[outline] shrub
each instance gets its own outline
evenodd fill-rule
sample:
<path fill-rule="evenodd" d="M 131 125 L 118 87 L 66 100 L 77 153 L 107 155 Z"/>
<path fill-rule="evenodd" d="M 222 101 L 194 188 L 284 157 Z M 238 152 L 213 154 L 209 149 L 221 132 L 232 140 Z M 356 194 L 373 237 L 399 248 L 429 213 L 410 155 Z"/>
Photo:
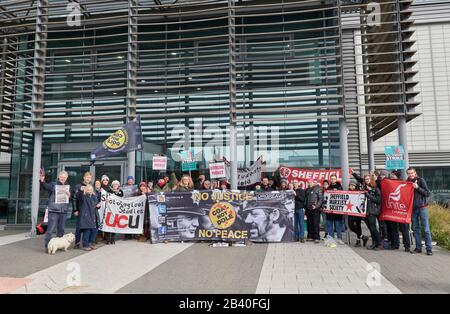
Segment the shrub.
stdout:
<path fill-rule="evenodd" d="M 450 250 L 450 209 L 437 204 L 432 204 L 429 208 L 429 217 L 430 225 L 433 241 L 436 241 L 439 246 Z"/>

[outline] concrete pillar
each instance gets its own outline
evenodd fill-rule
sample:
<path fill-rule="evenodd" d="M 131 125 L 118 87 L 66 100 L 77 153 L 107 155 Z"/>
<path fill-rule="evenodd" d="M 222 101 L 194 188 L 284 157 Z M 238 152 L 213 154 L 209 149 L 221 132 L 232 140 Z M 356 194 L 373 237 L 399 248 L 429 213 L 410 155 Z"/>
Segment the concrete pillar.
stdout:
<path fill-rule="evenodd" d="M 406 180 L 406 170 L 409 166 L 409 155 L 408 146 L 407 131 L 406 120 L 405 116 L 399 116 L 398 119 L 398 132 L 399 144 L 403 146 L 404 150 L 405 169 L 402 170 L 402 178 Z"/>
<path fill-rule="evenodd" d="M 137 8 L 138 4 L 137 0 L 130 0 L 128 3 L 128 40 L 127 63 L 127 91 L 126 100 L 128 121 L 132 121 L 136 115 L 136 99 L 137 95 L 136 91 L 137 77 L 138 49 L 138 25 Z M 135 177 L 136 162 L 136 152 L 128 152 L 128 174 L 124 177 L 131 176 Z"/>
<path fill-rule="evenodd" d="M 38 0 L 36 10 L 36 30 L 34 56 L 33 73 L 32 98 L 32 105 L 34 110 L 42 109 L 44 104 L 45 82 L 45 61 L 47 46 L 48 0 Z M 31 221 L 32 225 L 30 234 L 31 238 L 36 236 L 36 228 L 39 210 L 40 186 L 39 173 L 40 173 L 42 158 L 42 141 L 43 135 L 42 126 L 42 122 L 37 120 L 42 117 L 42 113 L 34 111 L 32 115 L 32 126 L 34 130 L 34 140 L 33 163 L 31 203 Z"/>
<path fill-rule="evenodd" d="M 230 101 L 230 138 L 229 143 L 230 147 L 231 179 L 231 189 L 238 189 L 237 160 L 237 123 L 236 104 L 237 100 L 236 67 L 236 48 L 235 25 L 235 0 L 228 0 L 228 19 L 229 23 L 228 27 L 229 33 L 229 71 L 230 81 L 229 85 Z"/>

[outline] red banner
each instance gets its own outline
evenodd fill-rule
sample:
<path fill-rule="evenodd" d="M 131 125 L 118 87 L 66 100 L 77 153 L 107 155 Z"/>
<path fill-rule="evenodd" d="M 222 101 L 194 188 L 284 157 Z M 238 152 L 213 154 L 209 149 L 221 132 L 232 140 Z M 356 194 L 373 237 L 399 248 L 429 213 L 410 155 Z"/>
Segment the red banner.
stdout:
<path fill-rule="evenodd" d="M 324 180 L 330 180 L 330 175 L 336 175 L 339 182 L 343 181 L 342 180 L 342 174 L 341 169 L 329 170 L 315 170 L 296 168 L 282 166 L 281 165 L 279 169 L 281 177 L 287 179 L 290 183 L 294 180 L 299 180 L 301 188 L 305 189 L 307 188 L 307 184 L 309 180 L 317 180 L 321 186 Z"/>
<path fill-rule="evenodd" d="M 412 215 L 414 195 L 414 190 L 413 183 L 405 181 L 384 179 L 381 183 L 382 199 L 382 206 L 380 220 L 384 220 L 396 222 L 410 224 Z"/>

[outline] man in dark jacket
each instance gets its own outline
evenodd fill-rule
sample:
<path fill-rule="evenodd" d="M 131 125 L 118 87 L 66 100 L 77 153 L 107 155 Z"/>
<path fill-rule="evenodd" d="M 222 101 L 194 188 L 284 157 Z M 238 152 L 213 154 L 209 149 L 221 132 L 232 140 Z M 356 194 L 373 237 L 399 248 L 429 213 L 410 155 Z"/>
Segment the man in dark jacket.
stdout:
<path fill-rule="evenodd" d="M 304 228 L 305 205 L 306 199 L 306 194 L 305 190 L 300 187 L 298 179 L 293 181 L 295 194 L 295 218 L 297 235 L 298 239 L 301 243 L 305 243 L 304 236 L 305 231 Z"/>
<path fill-rule="evenodd" d="M 262 191 L 267 192 L 271 191 L 273 190 L 269 182 L 269 178 L 268 177 L 264 177 L 262 180 L 261 187 Z"/>
<path fill-rule="evenodd" d="M 413 168 L 408 168 L 407 173 L 408 177 L 408 181 L 413 182 L 414 186 L 414 195 L 413 210 L 412 219 L 414 234 L 416 242 L 416 248 L 414 252 L 418 253 L 422 253 L 422 246 L 421 227 L 423 228 L 425 236 L 426 249 L 429 256 L 433 255 L 432 250 L 432 241 L 430 227 L 429 223 L 428 206 L 427 199 L 431 194 L 426 182 L 422 177 L 418 177 L 416 170 Z"/>
<path fill-rule="evenodd" d="M 82 196 L 84 192 L 84 188 L 88 185 L 92 184 L 92 175 L 90 172 L 86 172 L 83 177 L 83 182 L 75 186 L 74 192 L 73 203 L 73 214 L 76 218 L 75 244 L 75 248 L 79 248 L 81 243 L 81 239 L 80 218 L 79 214 L 80 208 L 80 199 Z"/>
<path fill-rule="evenodd" d="M 57 182 L 45 183 L 45 174 L 41 173 L 40 176 L 41 187 L 46 190 L 49 194 L 48 211 L 48 225 L 45 238 L 45 248 L 47 253 L 47 247 L 52 237 L 53 230 L 54 230 L 56 226 L 57 232 L 57 237 L 62 237 L 64 234 L 64 229 L 67 218 L 68 203 L 72 200 L 73 193 L 70 189 L 70 185 L 67 184 L 68 174 L 66 171 L 60 171 Z M 56 190 L 56 186 L 68 186 L 70 190 L 66 192 L 69 199 L 69 202 L 65 203 L 60 203 L 57 199 Z"/>
<path fill-rule="evenodd" d="M 308 224 L 308 240 L 313 241 L 317 244 L 320 242 L 320 210 L 322 206 L 323 200 L 323 196 L 322 189 L 317 181 L 308 181 L 309 187 L 306 193 L 306 214 L 308 218 L 307 222 Z"/>

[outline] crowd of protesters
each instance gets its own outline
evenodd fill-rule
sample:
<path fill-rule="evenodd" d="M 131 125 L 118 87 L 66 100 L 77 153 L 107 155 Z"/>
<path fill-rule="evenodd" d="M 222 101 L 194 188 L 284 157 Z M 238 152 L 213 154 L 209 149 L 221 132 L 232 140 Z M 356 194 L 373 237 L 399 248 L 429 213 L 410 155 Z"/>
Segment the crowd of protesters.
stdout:
<path fill-rule="evenodd" d="M 343 215 L 324 213 L 324 193 L 328 190 L 344 190 L 336 175 L 332 175 L 325 181 L 310 180 L 306 189 L 302 189 L 298 180 L 289 181 L 276 176 L 274 172 L 271 178 L 263 176 L 262 181 L 251 188 L 257 192 L 267 192 L 281 190 L 292 190 L 295 194 L 295 213 L 294 217 L 296 238 L 302 243 L 309 241 L 320 243 L 321 239 L 332 238 L 339 244 L 344 245 L 343 234 L 347 228 L 356 235 L 355 247 L 366 247 L 371 250 L 389 249 L 396 250 L 400 248 L 400 231 L 403 239 L 404 252 L 422 253 L 422 228 L 424 232 L 427 255 L 432 255 L 432 242 L 428 218 L 427 199 L 430 195 L 425 179 L 418 177 L 415 168 L 408 168 L 407 173 L 407 180 L 414 183 L 414 201 L 412 219 L 416 248 L 411 252 L 410 225 L 380 220 L 382 198 L 381 183 L 384 179 L 398 180 L 402 177 L 400 171 L 381 171 L 368 173 L 362 176 L 352 171 L 353 178 L 349 184 L 349 190 L 364 191 L 367 199 L 367 216 L 363 218 L 349 216 L 347 225 Z M 116 234 L 103 232 L 97 237 L 100 220 L 98 213 L 101 200 L 101 190 L 121 197 L 125 196 L 118 179 L 111 182 L 107 174 L 94 181 L 91 172 L 86 172 L 83 177 L 83 181 L 68 192 L 73 208 L 73 215 L 76 221 L 75 247 L 88 251 L 96 249 L 98 241 L 103 241 L 107 244 L 115 244 Z M 205 175 L 201 175 L 194 181 L 190 175 L 184 174 L 179 180 L 174 173 L 170 175 L 161 175 L 157 181 L 141 182 L 138 186 L 134 196 L 143 195 L 153 192 L 186 192 L 196 190 L 228 190 L 231 186 L 225 181 L 209 181 Z M 55 204 L 55 185 L 67 185 L 68 173 L 61 171 L 56 182 L 46 183 L 44 174 L 39 174 L 42 187 L 49 192 L 48 217 L 48 225 L 45 240 L 46 249 L 56 227 L 58 237 L 63 236 L 69 204 Z M 124 240 L 135 239 L 146 241 L 150 238 L 147 201 L 143 235 L 136 237 L 126 234 Z M 368 246 L 369 236 L 363 234 L 362 221 L 367 225 L 372 244 Z M 128 176 L 126 185 L 135 185 L 134 177 Z M 325 236 L 321 238 L 321 225 Z"/>

